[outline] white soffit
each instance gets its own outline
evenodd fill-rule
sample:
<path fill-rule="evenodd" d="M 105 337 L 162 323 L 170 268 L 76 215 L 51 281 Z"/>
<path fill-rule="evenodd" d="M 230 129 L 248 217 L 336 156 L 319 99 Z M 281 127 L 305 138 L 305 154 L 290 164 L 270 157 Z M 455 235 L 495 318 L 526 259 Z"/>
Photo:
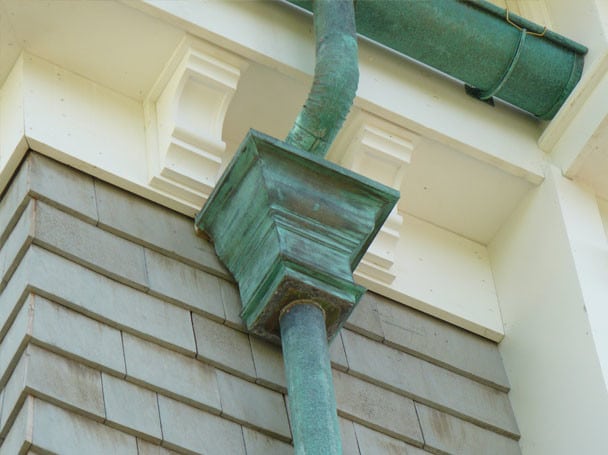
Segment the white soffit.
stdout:
<path fill-rule="evenodd" d="M 533 185 L 528 181 L 489 163 L 472 157 L 436 140 L 405 129 L 409 133 L 420 137 L 411 151 L 411 159 L 397 188 L 402 192 L 399 210 L 417 217 L 482 244 L 488 243 L 520 200 Z M 237 91 L 226 115 L 223 137 L 227 145 L 226 155 L 232 155 L 250 127 L 281 139 L 286 136 L 308 92 L 308 85 L 260 65 L 251 64 L 242 75 Z M 328 156 L 330 160 L 338 161 L 337 156 L 342 154 L 352 141 L 360 112 L 365 112 L 368 117 L 379 118 L 360 108 L 354 107 Z M 404 128 L 383 120 L 395 128 Z M 370 169 L 364 169 L 357 172 L 374 172 Z M 372 178 L 378 179 L 378 175 L 367 175 Z"/>
<path fill-rule="evenodd" d="M 183 36 L 183 32 L 160 21 L 114 1 L 82 1 L 60 0 L 47 1 L 29 0 L 0 0 L 0 81 L 4 81 L 21 50 L 26 50 L 71 71 L 137 100 L 142 100 L 149 91 L 167 61 Z"/>
<path fill-rule="evenodd" d="M 249 64 L 241 71 L 236 91 L 226 113 L 221 139 L 226 143 L 226 153 L 220 165 L 224 167 L 249 128 L 255 128 L 278 138 L 284 138 L 308 92 L 313 52 L 308 20 L 284 5 L 232 2 L 77 2 L 58 0 L 52 2 L 0 0 L 2 28 L 0 75 L 5 76 L 21 49 L 138 101 L 144 100 L 185 36 L 184 30 L 218 41 L 245 57 Z M 399 210 L 485 245 L 532 184 L 541 182 L 544 157 L 536 145 L 539 130 L 536 121 L 502 106 L 494 109 L 465 95 L 461 86 L 430 70 L 363 41 L 361 48 L 362 77 L 355 112 L 362 111 L 420 136 L 397 185 L 403 194 Z M 181 189 L 179 179 L 174 183 L 160 182 L 164 187 Z M 187 190 L 189 199 L 195 201 L 199 193 Z M 272 27 L 260 33 L 260 23 Z M 354 121 L 351 114 L 343 132 Z M 145 9 L 144 14 L 131 6 Z"/>
<path fill-rule="evenodd" d="M 438 226 L 442 226 L 465 237 L 485 245 L 489 243 L 515 207 L 533 185 L 502 170 L 460 153 L 456 153 L 448 147 L 431 139 L 423 138 L 412 155 L 412 160 L 407 169 L 401 190 L 402 196 L 400 207 L 404 211 Z"/>
<path fill-rule="evenodd" d="M 5 2 L 0 2 L 0 86 L 2 85 L 16 61 L 21 52 L 21 47 L 14 30 L 11 19 L 11 14 L 8 10 Z"/>

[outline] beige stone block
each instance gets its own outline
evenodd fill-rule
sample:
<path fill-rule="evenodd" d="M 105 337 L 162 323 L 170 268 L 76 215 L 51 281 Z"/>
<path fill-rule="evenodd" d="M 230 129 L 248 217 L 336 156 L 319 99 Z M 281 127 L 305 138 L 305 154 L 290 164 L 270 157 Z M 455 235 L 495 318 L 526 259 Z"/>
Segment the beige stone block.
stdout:
<path fill-rule="evenodd" d="M 36 153 L 30 152 L 22 164 L 0 201 L 0 246 L 4 243 L 8 235 L 32 197 L 43 200 L 93 224 L 97 223 L 97 211 L 94 194 L 93 179 L 89 176 Z"/>
<path fill-rule="evenodd" d="M 344 417 L 371 427 L 399 439 L 421 445 L 423 441 L 413 401 L 400 395 L 344 373 L 334 370 L 334 380 L 336 397 L 339 414 Z"/>
<path fill-rule="evenodd" d="M 517 441 L 513 439 L 503 436 L 427 406 L 416 403 L 417 409 L 427 448 L 431 450 L 443 453 L 459 453 L 505 455 L 520 455 L 521 451 Z"/>
<path fill-rule="evenodd" d="M 30 253 L 33 248 L 30 248 L 11 277 L 5 288 L 0 293 L 0 339 L 4 338 L 10 327 L 13 320 L 17 315 L 22 305 L 28 296 L 30 291 L 28 289 L 28 278 L 34 265 L 32 263 L 34 259 Z"/>
<path fill-rule="evenodd" d="M 242 309 L 242 305 L 237 287 L 234 283 L 224 280 L 220 280 L 220 285 L 222 300 L 224 306 L 225 320 L 225 324 L 238 330 L 245 331 L 245 327 L 240 315 Z"/>
<path fill-rule="evenodd" d="M 193 317 L 193 324 L 197 348 L 197 357 L 207 362 L 221 367 L 242 376 L 255 380 L 256 375 L 251 348 L 248 335 L 222 324 L 210 320 L 204 317 L 194 314 Z"/>
<path fill-rule="evenodd" d="M 10 184 L 0 199 L 0 245 L 3 245 L 14 226 L 20 218 L 23 211 L 30 199 L 29 194 L 29 168 L 27 165 L 21 167 L 12 180 Z"/>
<path fill-rule="evenodd" d="M 42 202 L 36 202 L 35 233 L 35 242 L 63 256 L 105 275 L 139 289 L 146 290 L 148 286 L 144 256 L 144 248 L 140 245 L 128 241 L 70 215 Z"/>
<path fill-rule="evenodd" d="M 0 253 L 0 290 L 2 290 L 19 264 L 22 258 L 33 239 L 34 231 L 34 222 L 36 201 L 30 200 L 14 227 L 7 235 L 5 242 L 1 244 Z"/>
<path fill-rule="evenodd" d="M 28 345 L 6 386 L 2 409 L 2 428 L 11 421 L 27 394 L 35 395 L 57 403 L 102 422 L 105 417 L 105 412 L 100 372 L 33 345 Z"/>
<path fill-rule="evenodd" d="M 247 455 L 293 455 L 294 451 L 293 446 L 243 426 L 243 433 Z"/>
<path fill-rule="evenodd" d="M 95 181 L 96 198 L 99 214 L 99 223 L 101 227 L 135 242 L 185 262 L 201 269 L 210 271 L 217 275 L 230 279 L 230 275 L 218 259 L 211 243 L 195 235 L 193 219 L 174 212 L 137 196 L 102 182 Z"/>
<path fill-rule="evenodd" d="M 361 299 L 346 322 L 344 327 L 378 341 L 384 340 L 384 334 L 378 311 L 377 301 L 378 296 L 370 291 L 367 291 Z"/>
<path fill-rule="evenodd" d="M 195 354 L 195 344 L 190 315 L 188 311 L 115 281 L 48 251 L 33 245 L 28 251 L 21 266 L 25 268 L 25 283 L 56 300 L 78 311 L 117 327 L 124 328 L 173 346 L 183 352 Z M 0 308 L 0 322 L 4 310 Z"/>
<path fill-rule="evenodd" d="M 180 451 L 187 450 L 199 454 L 208 454 L 245 455 L 245 450 L 241 428 L 238 424 L 169 398 L 159 395 L 159 406 L 164 440 L 162 444 L 168 448 Z"/>
<path fill-rule="evenodd" d="M 215 372 L 214 368 L 199 361 L 185 356 L 128 334 L 124 334 L 123 338 L 127 371 L 127 377 L 135 381 L 146 384 L 155 389 L 172 396 L 176 396 L 217 413 L 221 412 L 221 407 Z"/>
<path fill-rule="evenodd" d="M 339 421 L 341 437 L 342 441 L 342 454 L 359 455 L 359 449 L 354 428 L 354 425 L 352 421 L 339 417 Z"/>
<path fill-rule="evenodd" d="M 34 405 L 34 412 L 32 421 L 31 438 L 32 444 L 51 453 L 66 455 L 138 455 L 135 437 L 131 436 L 102 424 L 60 408 L 41 400 L 36 399 Z"/>
<path fill-rule="evenodd" d="M 95 198 L 95 191 L 92 177 L 39 154 L 30 153 L 26 160 L 29 165 L 29 174 L 30 194 L 37 199 L 43 200 L 93 224 L 97 223 L 97 210 Z"/>
<path fill-rule="evenodd" d="M 34 299 L 31 295 L 21 308 L 17 316 L 10 326 L 10 328 L 0 344 L 0 390 L 4 387 L 21 356 L 30 339 L 34 308 Z"/>
<path fill-rule="evenodd" d="M 120 332 L 102 323 L 98 322 L 39 296 L 31 294 L 19 312 L 6 336 L 0 346 L 0 385 L 4 384 L 8 378 L 26 345 L 31 342 L 44 346 L 54 351 L 61 351 L 62 355 L 69 358 L 75 358 L 80 362 L 100 369 L 114 371 L 121 375 L 125 373 L 124 359 Z"/>
<path fill-rule="evenodd" d="M 104 373 L 102 376 L 102 380 L 107 422 L 111 425 L 128 432 L 146 436 L 158 442 L 162 439 L 159 414 L 156 393 Z"/>
<path fill-rule="evenodd" d="M 342 339 L 341 330 L 335 337 L 332 341 L 329 347 L 330 359 L 332 367 L 345 372 L 348 371 L 348 364 L 346 355 Z"/>
<path fill-rule="evenodd" d="M 179 455 L 178 453 L 160 446 L 141 439 L 137 440 L 138 451 L 138 455 Z"/>
<path fill-rule="evenodd" d="M 146 249 L 146 262 L 150 286 L 150 292 L 160 296 L 165 299 L 181 305 L 185 305 L 194 311 L 201 313 L 213 319 L 220 321 L 224 321 L 224 310 L 220 293 L 220 279 L 208 273 L 151 250 Z"/>
<path fill-rule="evenodd" d="M 261 429 L 287 441 L 291 439 L 291 434 L 283 395 L 276 392 L 221 371 L 217 371 L 218 383 L 222 406 L 222 415 L 227 415 L 244 424 Z"/>
<path fill-rule="evenodd" d="M 396 348 L 415 355 L 452 370 L 498 388 L 503 391 L 509 391 L 509 383 L 498 348 L 497 344 L 474 334 L 396 302 L 377 296 L 377 305 L 387 344 Z"/>
<path fill-rule="evenodd" d="M 421 449 L 408 444 L 404 442 L 368 428 L 364 426 L 355 423 L 354 426 L 360 452 L 361 455 L 427 455 L 428 453 Z"/>
<path fill-rule="evenodd" d="M 351 372 L 398 393 L 415 397 L 427 403 L 436 403 L 438 407 L 450 410 L 473 421 L 479 422 L 485 426 L 491 426 L 507 434 L 518 435 L 518 430 L 512 410 L 506 393 L 457 374 L 436 365 L 361 336 L 352 332 L 344 331 L 343 338 Z"/>
<path fill-rule="evenodd" d="M 251 336 L 250 339 L 257 377 L 256 381 L 260 384 L 278 391 L 284 393 L 286 392 L 286 379 L 282 354 L 281 348 L 264 340 Z"/>
<path fill-rule="evenodd" d="M 0 439 L 4 436 L 9 429 L 17 415 L 27 395 L 24 391 L 26 384 L 27 361 L 23 360 L 18 363 L 14 369 L 12 374 L 4 387 L 3 392 L 2 409 L 0 413 Z"/>
<path fill-rule="evenodd" d="M 9 455 L 22 453 L 30 447 L 32 437 L 31 433 L 34 401 L 34 398 L 30 396 L 25 399 L 14 420 L 10 429 L 3 429 L 4 439 L 0 439 L 0 453 Z"/>
<path fill-rule="evenodd" d="M 39 296 L 32 295 L 33 309 L 33 318 L 30 324 L 31 335 L 36 342 L 65 352 L 67 356 L 73 356 L 86 363 L 100 369 L 113 371 L 121 375 L 125 374 L 124 356 L 120 331 L 108 325 L 71 310 L 61 305 Z"/>

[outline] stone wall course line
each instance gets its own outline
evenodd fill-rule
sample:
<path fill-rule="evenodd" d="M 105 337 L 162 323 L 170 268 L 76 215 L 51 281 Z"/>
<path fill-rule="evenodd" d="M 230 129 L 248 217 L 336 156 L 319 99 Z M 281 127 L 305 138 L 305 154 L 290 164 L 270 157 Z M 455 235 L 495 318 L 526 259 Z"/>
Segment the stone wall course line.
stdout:
<path fill-rule="evenodd" d="M 361 455 L 426 455 L 429 453 L 420 448 L 408 444 L 402 441 L 383 434 L 361 425 L 354 423 L 354 428 L 360 452 Z"/>
<path fill-rule="evenodd" d="M 39 296 L 31 294 L 15 319 L 3 343 L 0 344 L 0 387 L 3 387 L 26 346 L 31 343 L 65 357 L 73 359 L 88 366 L 120 376 L 125 376 L 124 358 L 120 332 L 106 325 L 75 312 Z"/>
<path fill-rule="evenodd" d="M 156 393 L 115 377 L 102 373 L 103 392 L 106 411 L 106 424 L 120 430 L 151 441 L 160 444 L 162 437 L 159 411 Z"/>
<path fill-rule="evenodd" d="M 29 164 L 29 174 L 30 196 L 44 201 L 95 225 L 98 219 L 93 178 L 89 175 L 36 153 L 30 153 L 26 159 Z"/>
<path fill-rule="evenodd" d="M 129 334 L 123 333 L 124 348 L 127 370 L 127 379 L 136 383 L 206 410 L 217 414 L 221 414 L 221 405 L 215 369 L 198 360 L 185 356 Z"/>
<path fill-rule="evenodd" d="M 521 450 L 517 441 L 507 437 L 503 436 L 422 404 L 416 402 L 416 407 L 419 415 L 425 442 L 425 448 L 435 453 L 458 453 L 508 455 L 521 455 Z"/>
<path fill-rule="evenodd" d="M 0 246 L 4 244 L 8 236 L 21 216 L 30 199 L 29 192 L 29 164 L 22 164 L 15 175 L 13 177 L 11 182 L 0 196 Z"/>
<path fill-rule="evenodd" d="M 172 450 L 183 451 L 190 454 L 207 454 L 246 455 L 241 427 L 236 423 L 164 396 L 159 395 L 159 406 L 164 439 L 162 446 Z"/>
<path fill-rule="evenodd" d="M 333 370 L 334 384 L 339 415 L 343 417 L 419 447 L 423 444 L 422 434 L 415 411 L 414 402 L 410 399 L 340 371 Z"/>
<path fill-rule="evenodd" d="M 30 396 L 24 402 L 17 414 L 12 424 L 4 438 L 0 440 L 0 452 L 8 455 L 25 453 L 31 447 L 32 435 L 32 424 L 33 416 L 34 398 Z"/>
<path fill-rule="evenodd" d="M 226 325 L 232 328 L 247 333 L 246 329 L 240 315 L 242 307 L 240 296 L 237 287 L 234 283 L 220 279 L 220 287 L 222 303 L 224 307 L 225 321 Z"/>
<path fill-rule="evenodd" d="M 330 360 L 332 367 L 338 370 L 346 372 L 348 371 L 348 364 L 344 347 L 341 332 L 341 330 L 335 337 L 332 341 L 329 347 Z"/>
<path fill-rule="evenodd" d="M 222 409 L 222 416 L 227 416 L 244 425 L 252 427 L 284 441 L 288 442 L 292 439 L 283 395 L 224 372 L 217 370 L 217 381 L 221 399 Z"/>
<path fill-rule="evenodd" d="M 503 391 L 508 391 L 510 386 L 497 344 L 445 322 L 422 313 L 412 308 L 397 303 L 375 294 L 370 294 L 370 298 L 376 301 L 378 313 L 385 337 L 384 341 L 387 345 L 419 357 Z"/>
<path fill-rule="evenodd" d="M 193 323 L 197 346 L 197 358 L 232 373 L 252 381 L 256 381 L 256 374 L 251 347 L 248 335 L 226 326 L 195 314 L 193 314 Z"/>
<path fill-rule="evenodd" d="M 266 435 L 254 430 L 244 427 L 243 428 L 243 434 L 245 445 L 247 455 L 294 455 L 294 447 L 284 442 Z"/>
<path fill-rule="evenodd" d="M 359 455 L 360 451 L 358 443 L 355 432 L 354 424 L 352 421 L 339 417 L 339 423 L 341 436 L 342 440 L 342 444 L 343 454 L 355 455 Z"/>
<path fill-rule="evenodd" d="M 16 223 L 0 248 L 0 292 L 3 290 L 22 259 L 33 240 L 34 235 L 35 211 L 36 201 L 30 199 Z"/>
<path fill-rule="evenodd" d="M 176 452 L 172 450 L 167 449 L 160 446 L 141 439 L 137 439 L 138 455 L 181 455 L 185 452 Z"/>
<path fill-rule="evenodd" d="M 225 318 L 224 309 L 220 292 L 220 278 L 149 249 L 145 250 L 145 260 L 150 286 L 149 293 L 178 305 L 184 306 L 193 311 L 204 315 L 209 318 L 223 322 Z"/>
<path fill-rule="evenodd" d="M 177 351 L 194 357 L 196 350 L 190 315 L 188 311 L 105 277 L 37 246 L 32 246 L 0 297 L 0 325 L 3 336 L 25 294 L 31 291 L 67 306 L 90 317 L 108 324 L 118 329 L 127 330 L 140 336 L 152 339 Z M 79 280 L 72 280 L 76 275 Z"/>
<path fill-rule="evenodd" d="M 420 401 L 514 438 L 519 438 L 519 431 L 506 393 L 497 390 L 418 358 L 376 342 L 355 333 L 346 330 L 342 333 L 350 368 L 349 373 L 375 383 L 389 390 Z"/>
<path fill-rule="evenodd" d="M 373 293 L 369 291 L 364 294 L 359 302 L 346 322 L 345 327 L 369 338 L 378 341 L 384 340 L 384 333 L 378 310 L 377 301 L 377 296 Z"/>
<path fill-rule="evenodd" d="M 28 396 L 20 410 L 19 415 L 12 427 L 6 439 L 0 448 L 0 453 L 12 454 L 25 453 L 30 448 L 45 454 L 59 454 L 74 455 L 78 454 L 97 455 L 137 455 L 137 446 L 135 437 L 126 434 L 83 416 L 57 406 L 37 397 Z"/>
<path fill-rule="evenodd" d="M 3 402 L 2 420 L 0 434 L 5 435 L 8 428 L 28 395 L 34 395 L 54 403 L 60 403 L 64 407 L 94 420 L 101 421 L 105 420 L 105 410 L 101 380 L 101 373 L 79 363 L 33 345 L 29 345 L 24 352 L 5 388 L 5 398 Z"/>
<path fill-rule="evenodd" d="M 194 219 L 176 213 L 144 199 L 100 181 L 95 180 L 95 190 L 99 219 L 99 225 L 111 232 L 166 255 L 175 258 L 225 279 L 232 280 L 231 276 L 218 259 L 211 244 L 194 233 Z"/>
<path fill-rule="evenodd" d="M 140 290 L 146 291 L 149 287 L 144 256 L 144 250 L 142 246 L 119 237 L 61 211 L 43 202 L 36 202 L 36 209 L 34 242 L 45 248 L 106 276 Z"/>
<path fill-rule="evenodd" d="M 250 335 L 250 341 L 256 373 L 256 382 L 267 387 L 282 393 L 286 393 L 286 379 L 282 355 L 281 347 L 256 337 Z"/>

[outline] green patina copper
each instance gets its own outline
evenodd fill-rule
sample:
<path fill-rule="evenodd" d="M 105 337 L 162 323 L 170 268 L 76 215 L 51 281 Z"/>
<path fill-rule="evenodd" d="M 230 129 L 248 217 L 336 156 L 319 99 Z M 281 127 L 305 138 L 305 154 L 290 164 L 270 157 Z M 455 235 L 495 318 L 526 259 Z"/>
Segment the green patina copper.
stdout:
<path fill-rule="evenodd" d="M 351 0 L 316 0 L 314 4 L 314 25 L 316 41 L 316 60 L 313 84 L 307 100 L 288 136 L 286 141 L 301 149 L 320 156 L 325 156 L 330 146 L 342 125 L 351 107 L 356 93 L 359 75 L 358 68 L 358 50 L 353 6 Z"/>
<path fill-rule="evenodd" d="M 586 47 L 511 13 L 507 20 L 507 11 L 482 0 L 459 1 L 455 0 L 356 0 L 355 5 L 356 27 L 359 34 L 441 71 L 468 84 L 469 93 L 481 99 L 499 98 L 542 119 L 551 119 L 558 111 L 581 77 Z M 313 2 L 304 0 L 288 0 L 311 11 Z"/>
<path fill-rule="evenodd" d="M 299 455 L 309 454 L 340 455 L 342 451 L 328 350 L 328 343 L 344 323 L 364 292 L 364 288 L 354 283 L 352 273 L 398 199 L 398 192 L 337 166 L 322 159 L 343 123 L 354 99 L 358 80 L 357 47 L 352 0 L 315 0 L 315 26 L 317 63 L 311 92 L 286 141 L 282 142 L 254 131 L 250 131 L 196 219 L 196 225 L 213 240 L 217 254 L 238 282 L 243 307 L 240 314 L 249 331 L 277 343 L 282 342 L 295 453 Z"/>
<path fill-rule="evenodd" d="M 280 309 L 295 300 L 310 299 L 318 303 L 325 311 L 328 338 L 333 337 L 351 312 L 365 290 L 353 282 L 352 273 L 398 199 L 399 192 L 305 152 L 289 144 L 251 130 L 196 219 L 196 225 L 213 240 L 217 254 L 238 282 L 243 306 L 241 315 L 249 331 L 275 342 L 280 342 L 279 315 Z"/>
<path fill-rule="evenodd" d="M 289 307 L 281 319 L 281 333 L 289 402 L 295 455 L 315 454 L 332 455 L 342 455 L 340 432 L 337 416 L 328 348 L 326 337 L 323 311 L 312 301 L 300 301 Z"/>

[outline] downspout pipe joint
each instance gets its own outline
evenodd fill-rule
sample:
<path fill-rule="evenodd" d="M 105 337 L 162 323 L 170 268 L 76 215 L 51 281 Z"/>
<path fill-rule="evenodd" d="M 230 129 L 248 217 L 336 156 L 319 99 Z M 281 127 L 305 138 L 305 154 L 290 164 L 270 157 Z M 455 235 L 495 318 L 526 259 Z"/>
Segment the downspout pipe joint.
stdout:
<path fill-rule="evenodd" d="M 354 11 L 352 0 L 315 0 L 312 5 L 314 16 L 314 26 L 316 41 L 316 60 L 313 84 L 307 99 L 285 141 L 301 149 L 322 157 L 326 155 L 330 146 L 344 122 L 355 97 L 359 79 L 358 60 L 358 50 Z"/>

